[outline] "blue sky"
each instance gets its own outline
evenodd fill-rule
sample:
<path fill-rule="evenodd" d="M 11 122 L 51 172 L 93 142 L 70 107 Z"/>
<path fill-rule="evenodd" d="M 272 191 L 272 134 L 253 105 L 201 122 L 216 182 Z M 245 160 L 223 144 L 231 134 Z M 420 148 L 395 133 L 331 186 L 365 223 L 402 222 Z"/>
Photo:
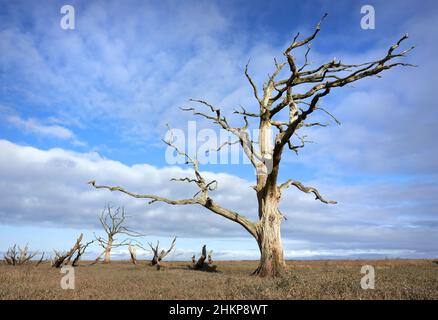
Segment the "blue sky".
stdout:
<path fill-rule="evenodd" d="M 89 239 L 99 230 L 97 216 L 107 202 L 127 207 L 134 228 L 147 234 L 145 241 L 161 239 L 164 245 L 175 235 L 179 236 L 176 258 L 188 258 L 205 243 L 221 258 L 258 258 L 257 245 L 241 227 L 197 207 L 169 207 L 158 204 L 150 205 L 124 196 L 91 189 L 86 183 L 90 179 L 123 185 L 134 191 L 151 192 L 178 197 L 193 193 L 190 188 L 169 182 L 170 177 L 186 174 L 186 169 L 166 165 L 165 147 L 160 141 L 166 131 L 166 124 L 185 131 L 192 115 L 179 112 L 179 107 L 189 105 L 189 98 L 202 98 L 220 106 L 232 120 L 232 110 L 242 104 L 249 110 L 255 106 L 250 88 L 243 74 L 244 65 L 250 60 L 250 72 L 259 86 L 273 70 L 273 57 L 279 58 L 295 33 L 309 34 L 325 11 L 329 14 L 312 46 L 311 57 L 315 65 L 336 57 L 345 62 L 359 63 L 382 57 L 391 45 L 407 32 L 411 35 L 406 46 L 417 45 L 408 60 L 420 67 L 392 70 L 379 78 L 373 78 L 338 90 L 324 100 L 324 105 L 341 120 L 342 125 L 311 129 L 307 134 L 313 142 L 298 154 L 286 154 L 280 179 L 293 178 L 317 187 L 325 196 L 340 201 L 337 206 L 327 206 L 296 190 L 286 191 L 281 207 L 288 220 L 282 225 L 286 258 L 350 257 L 437 257 L 438 251 L 437 172 L 437 110 L 435 100 L 438 46 L 435 39 L 438 4 L 427 0 L 420 5 L 414 1 L 273 1 L 268 3 L 253 1 L 70 1 L 76 12 L 76 30 L 62 30 L 59 25 L 62 1 L 0 1 L 0 252 L 15 242 L 26 243 L 39 250 L 64 249 L 82 230 Z M 255 195 L 250 187 L 254 179 L 251 165 L 206 165 L 202 169 L 220 182 L 213 197 L 226 206 L 255 218 Z M 372 3 L 376 13 L 376 30 L 362 30 L 360 7 Z M 199 129 L 211 127 L 206 121 L 196 121 Z"/>

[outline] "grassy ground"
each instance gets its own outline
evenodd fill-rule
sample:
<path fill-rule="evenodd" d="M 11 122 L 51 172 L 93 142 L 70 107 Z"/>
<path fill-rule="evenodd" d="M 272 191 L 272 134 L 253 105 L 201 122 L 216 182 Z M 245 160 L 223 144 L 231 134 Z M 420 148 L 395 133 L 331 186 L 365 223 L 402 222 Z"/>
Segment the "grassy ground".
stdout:
<path fill-rule="evenodd" d="M 59 286 L 62 275 L 59 269 L 52 269 L 48 264 L 19 266 L 8 266 L 0 262 L 0 299 L 438 299 L 438 262 L 430 260 L 331 260 L 327 261 L 288 261 L 288 274 L 278 279 L 262 279 L 250 276 L 250 272 L 256 268 L 257 263 L 253 261 L 215 261 L 221 273 L 209 273 L 189 270 L 186 262 L 176 262 L 168 263 L 166 269 L 158 271 L 142 262 L 135 266 L 127 262 L 117 261 L 107 265 L 90 265 L 85 262 L 75 269 L 76 281 L 74 290 L 64 290 Z M 360 284 L 361 275 L 360 270 L 364 264 L 375 266 L 375 290 L 362 290 Z"/>

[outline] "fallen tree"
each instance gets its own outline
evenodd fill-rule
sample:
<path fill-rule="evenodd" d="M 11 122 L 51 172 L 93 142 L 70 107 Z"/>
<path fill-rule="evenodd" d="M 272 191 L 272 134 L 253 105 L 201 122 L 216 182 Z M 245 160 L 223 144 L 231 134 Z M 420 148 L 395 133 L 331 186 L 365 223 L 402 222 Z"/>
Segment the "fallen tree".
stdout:
<path fill-rule="evenodd" d="M 84 253 L 88 246 L 94 242 L 94 240 L 83 244 L 81 243 L 83 239 L 83 234 L 81 233 L 74 244 L 69 251 L 65 252 L 61 252 L 54 249 L 54 257 L 51 263 L 52 267 L 59 268 L 65 265 L 71 264 L 71 265 L 76 267 L 81 257 Z"/>

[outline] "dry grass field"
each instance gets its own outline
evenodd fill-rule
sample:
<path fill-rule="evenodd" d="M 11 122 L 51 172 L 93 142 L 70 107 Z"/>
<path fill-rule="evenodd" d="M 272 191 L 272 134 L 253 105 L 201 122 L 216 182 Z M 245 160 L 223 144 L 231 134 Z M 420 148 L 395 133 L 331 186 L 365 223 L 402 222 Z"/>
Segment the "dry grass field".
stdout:
<path fill-rule="evenodd" d="M 64 290 L 59 286 L 62 275 L 59 269 L 52 269 L 48 264 L 19 266 L 15 267 L 0 263 L 0 299 L 438 299 L 438 262 L 429 260 L 319 260 L 317 261 L 288 261 L 288 274 L 279 279 L 262 279 L 250 276 L 250 272 L 255 269 L 257 263 L 253 261 L 216 261 L 219 273 L 211 273 L 188 270 L 188 262 L 168 262 L 165 269 L 158 271 L 142 262 L 136 266 L 124 261 L 118 261 L 107 264 L 90 265 L 85 262 L 75 269 L 76 283 L 75 290 Z M 360 284 L 361 275 L 360 268 L 366 264 L 375 266 L 375 290 L 362 290 Z"/>

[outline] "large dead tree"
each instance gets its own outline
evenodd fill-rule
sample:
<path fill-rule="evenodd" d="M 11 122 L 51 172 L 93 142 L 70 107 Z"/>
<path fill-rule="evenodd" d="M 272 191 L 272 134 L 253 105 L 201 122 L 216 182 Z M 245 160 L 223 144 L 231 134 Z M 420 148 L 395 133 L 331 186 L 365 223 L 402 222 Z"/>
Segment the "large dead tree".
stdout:
<path fill-rule="evenodd" d="M 106 239 L 99 236 L 95 235 L 96 239 L 101 247 L 104 249 L 103 253 L 96 259 L 96 261 L 101 258 L 99 257 L 104 254 L 104 263 L 109 263 L 112 248 L 118 247 L 125 246 L 129 245 L 132 240 L 128 239 L 124 239 L 123 241 L 119 242 L 116 241 L 116 235 L 124 235 L 132 237 L 141 237 L 142 235 L 136 232 L 131 230 L 125 226 L 126 222 L 126 216 L 124 208 L 119 207 L 114 210 L 109 204 L 102 212 L 99 218 L 99 220 L 106 234 Z"/>
<path fill-rule="evenodd" d="M 285 62 L 281 63 L 274 59 L 275 68 L 260 90 L 249 74 L 247 65 L 244 72 L 251 87 L 257 105 L 251 112 L 244 109 L 233 112 L 243 118 L 245 124 L 241 127 L 231 126 L 220 109 L 203 100 L 190 100 L 196 104 L 207 109 L 206 113 L 192 107 L 182 109 L 212 122 L 235 136 L 236 140 L 221 145 L 218 150 L 227 145 L 238 143 L 256 170 L 256 183 L 254 187 L 258 204 L 258 221 L 252 221 L 243 215 L 223 207 L 213 200 L 209 193 L 217 187 L 217 181 L 206 181 L 199 169 L 199 164 L 195 156 L 186 154 L 183 150 L 179 150 L 170 140 L 164 142 L 186 158 L 186 162 L 194 168 L 194 177 L 179 178 L 174 180 L 197 184 L 199 191 L 193 198 L 175 200 L 156 195 L 134 193 L 118 186 L 99 185 L 94 181 L 88 182 L 96 188 L 103 188 L 124 193 L 135 198 L 150 199 L 149 203 L 161 202 L 173 205 L 200 205 L 215 213 L 239 224 L 249 232 L 257 241 L 261 255 L 259 265 L 254 274 L 262 276 L 276 276 L 281 274 L 285 269 L 280 229 L 284 217 L 278 208 L 283 191 L 292 186 L 305 193 L 312 193 L 316 199 L 326 204 L 336 204 L 336 201 L 325 199 L 317 189 L 292 179 L 279 183 L 280 162 L 286 149 L 296 153 L 305 146 L 306 140 L 299 132 L 305 127 L 324 127 L 324 123 L 308 121 L 311 115 L 318 112 L 323 112 L 332 118 L 331 113 L 320 106 L 321 99 L 336 89 L 365 78 L 379 77 L 382 72 L 398 66 L 413 66 L 396 60 L 404 57 L 413 47 L 403 51 L 398 50 L 401 43 L 408 38 L 406 34 L 388 49 L 383 57 L 374 61 L 357 64 L 348 64 L 334 59 L 314 68 L 309 61 L 310 44 L 320 31 L 321 20 L 312 34 L 300 41 L 298 33 L 284 52 Z M 249 118 L 254 119 L 258 124 L 259 133 L 258 142 L 252 141 L 249 134 Z M 299 64 L 295 58 L 296 49 L 303 48 L 303 62 Z"/>

